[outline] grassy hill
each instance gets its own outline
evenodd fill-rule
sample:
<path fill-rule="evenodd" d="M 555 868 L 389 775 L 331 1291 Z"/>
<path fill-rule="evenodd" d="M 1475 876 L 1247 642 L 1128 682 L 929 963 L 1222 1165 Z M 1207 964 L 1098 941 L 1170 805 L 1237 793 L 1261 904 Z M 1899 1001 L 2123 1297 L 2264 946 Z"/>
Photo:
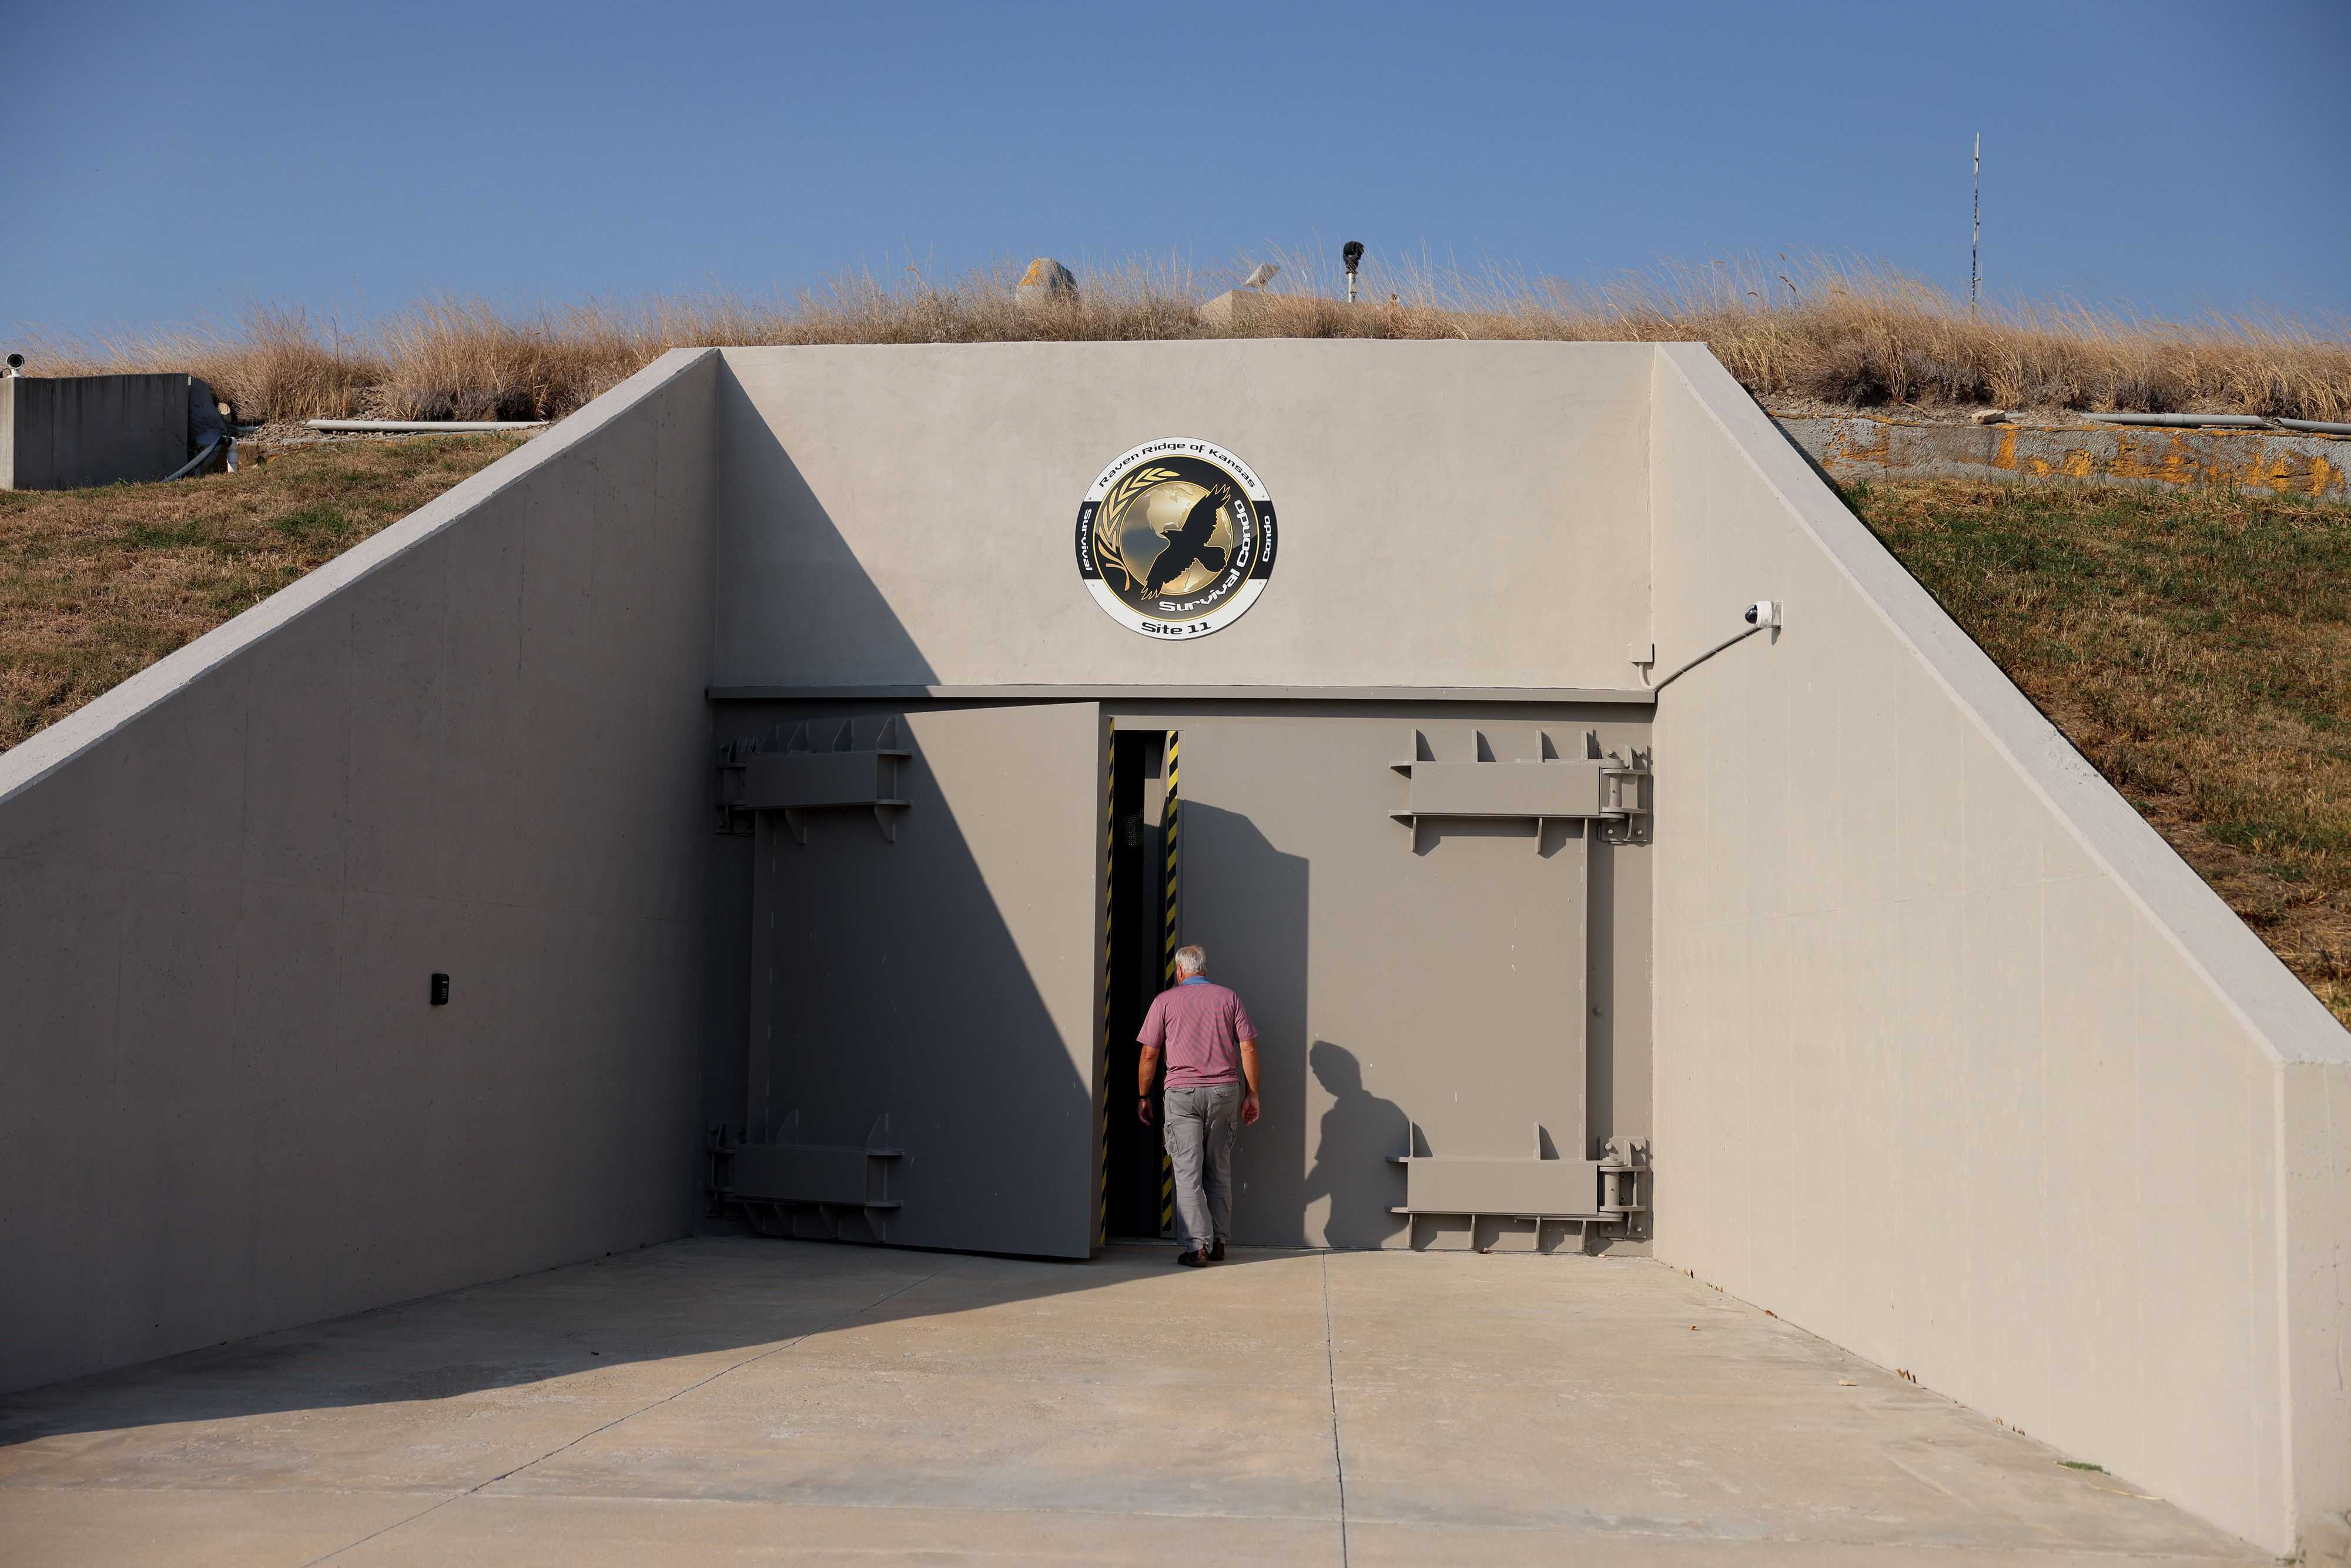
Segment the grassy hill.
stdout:
<path fill-rule="evenodd" d="M 2351 1024 L 2351 507 L 2213 492 L 1956 482 L 1851 487 L 1844 497 L 1873 531 L 2098 769 L 2346 1024 Z"/>
<path fill-rule="evenodd" d="M 1845 498 L 1873 530 L 2099 769 L 2347 1024 L 2351 1022 L 2351 507 L 2220 492 L 1947 483 L 1854 486 Z M 261 469 L 167 486 L 0 495 L 0 748 L 14 744 L 410 511 L 518 444 L 513 436 L 459 436 L 298 447 Z"/>
<path fill-rule="evenodd" d="M 14 745 L 433 498 L 520 443 L 511 435 L 475 435 L 320 444 L 292 450 L 264 465 L 175 483 L 40 492 L 0 491 L 0 750 Z"/>

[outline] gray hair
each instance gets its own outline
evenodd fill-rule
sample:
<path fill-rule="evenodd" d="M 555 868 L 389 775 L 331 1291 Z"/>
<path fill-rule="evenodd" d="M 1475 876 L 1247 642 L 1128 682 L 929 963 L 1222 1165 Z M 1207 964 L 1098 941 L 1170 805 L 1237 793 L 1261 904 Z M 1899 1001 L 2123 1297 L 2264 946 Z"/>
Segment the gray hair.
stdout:
<path fill-rule="evenodd" d="M 1176 969 L 1179 977 L 1196 976 L 1204 971 L 1207 961 L 1205 947 L 1196 945 L 1179 947 L 1175 954 Z"/>

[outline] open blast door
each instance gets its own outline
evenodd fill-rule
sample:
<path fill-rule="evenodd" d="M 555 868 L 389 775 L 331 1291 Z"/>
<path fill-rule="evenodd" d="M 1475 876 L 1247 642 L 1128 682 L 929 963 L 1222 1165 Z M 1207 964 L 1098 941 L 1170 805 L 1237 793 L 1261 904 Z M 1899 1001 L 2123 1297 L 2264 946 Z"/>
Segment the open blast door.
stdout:
<path fill-rule="evenodd" d="M 1643 1204 L 1634 1147 L 1589 1114 L 1592 899 L 1596 862 L 1612 879 L 1646 835 L 1646 755 L 1606 755 L 1595 732 L 1569 717 L 1245 714 L 1186 716 L 1181 737 L 1182 940 L 1206 946 L 1211 977 L 1240 992 L 1261 1034 L 1265 1117 L 1237 1140 L 1234 1238 L 1244 1244 L 1551 1249 L 1632 1239 Z"/>
<path fill-rule="evenodd" d="M 1109 727 L 1097 704 L 1051 704 L 789 722 L 721 758 L 721 802 L 756 831 L 747 1127 L 713 1144 L 713 1196 L 768 1233 L 1033 1255 L 1085 1257 L 1095 1237 L 1098 1145 L 1095 1062 L 1102 1002 L 1100 923 L 1104 896 L 1102 799 Z"/>

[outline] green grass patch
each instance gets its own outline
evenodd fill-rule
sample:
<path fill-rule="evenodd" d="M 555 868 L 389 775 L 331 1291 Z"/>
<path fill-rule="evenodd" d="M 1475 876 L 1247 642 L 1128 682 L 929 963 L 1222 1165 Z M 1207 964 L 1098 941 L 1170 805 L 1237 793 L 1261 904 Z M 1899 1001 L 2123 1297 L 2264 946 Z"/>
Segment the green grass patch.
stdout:
<path fill-rule="evenodd" d="M 2120 489 L 2078 484 L 1877 483 L 1845 493 L 1855 513 L 2082 752 L 2347 1023 L 2351 1019 L 2351 506 L 2213 490 Z"/>
<path fill-rule="evenodd" d="M 351 520 L 340 506 L 327 502 L 319 502 L 280 514 L 271 525 L 281 533 L 298 537 L 308 536 L 339 538 L 351 530 Z"/>

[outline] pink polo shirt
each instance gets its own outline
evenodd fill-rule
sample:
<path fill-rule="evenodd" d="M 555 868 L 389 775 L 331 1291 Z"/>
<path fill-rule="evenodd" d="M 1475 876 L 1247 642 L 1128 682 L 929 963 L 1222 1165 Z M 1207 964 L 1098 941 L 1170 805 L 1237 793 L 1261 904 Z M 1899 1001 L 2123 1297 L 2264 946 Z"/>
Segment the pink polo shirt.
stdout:
<path fill-rule="evenodd" d="M 1257 1039 L 1255 1029 L 1239 998 L 1233 990 L 1202 978 L 1193 978 L 1163 992 L 1153 1001 L 1137 1039 L 1143 1046 L 1165 1049 L 1166 1061 L 1165 1086 L 1170 1089 L 1238 1082 L 1240 1077 L 1238 1043 Z"/>

